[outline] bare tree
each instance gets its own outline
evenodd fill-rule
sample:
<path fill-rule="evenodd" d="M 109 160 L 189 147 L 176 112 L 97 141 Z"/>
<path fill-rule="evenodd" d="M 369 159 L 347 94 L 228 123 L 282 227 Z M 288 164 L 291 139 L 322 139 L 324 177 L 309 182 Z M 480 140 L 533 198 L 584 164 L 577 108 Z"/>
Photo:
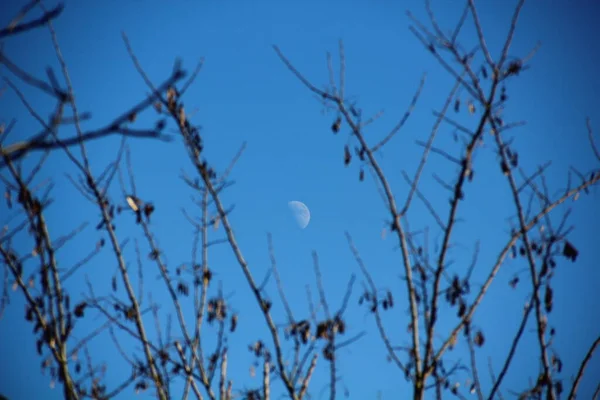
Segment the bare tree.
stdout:
<path fill-rule="evenodd" d="M 229 177 L 246 144 L 235 155 L 228 168 L 220 173 L 206 159 L 201 128 L 193 123 L 182 99 L 202 67 L 201 61 L 188 80 L 178 61 L 165 81 L 156 84 L 148 77 L 125 33 L 122 38 L 133 63 L 150 94 L 98 129 L 84 131 L 81 123 L 92 116 L 78 110 L 66 63 L 62 56 L 53 25 L 64 7 L 46 10 L 39 1 L 31 1 L 0 34 L 0 39 L 48 27 L 59 62 L 61 78 L 49 67 L 45 79 L 26 72 L 0 50 L 0 61 L 11 75 L 4 80 L 41 128 L 29 139 L 7 144 L 3 143 L 16 128 L 14 120 L 0 131 L 1 171 L 8 219 L 0 238 L 0 252 L 5 270 L 1 310 L 8 306 L 10 285 L 26 300 L 25 319 L 33 325 L 42 366 L 62 388 L 65 399 L 113 398 L 132 386 L 136 392 L 149 391 L 162 400 L 181 396 L 180 384 L 185 398 L 234 399 L 306 398 L 315 389 L 309 386 L 318 365 L 324 364 L 330 399 L 340 398 L 339 350 L 356 342 L 365 332 L 347 332 L 345 314 L 351 306 L 355 279 L 350 273 L 340 308 L 333 308 L 321 275 L 318 253 L 312 253 L 316 294 L 307 286 L 307 305 L 291 305 L 278 270 L 272 237 L 267 238 L 271 272 L 260 278 L 249 268 L 229 218 L 232 208 L 225 205 L 221 195 L 231 184 Z M 573 400 L 588 363 L 600 342 L 600 336 L 589 349 L 569 390 L 560 375 L 563 363 L 551 345 L 556 331 L 549 320 L 553 306 L 553 273 L 564 260 L 575 261 L 579 251 L 569 240 L 568 211 L 558 215 L 565 201 L 586 192 L 600 181 L 600 170 L 583 173 L 572 167 L 565 185 L 557 192 L 546 185 L 547 164 L 528 172 L 518 162 L 528 156 L 509 135 L 525 123 L 511 121 L 504 111 L 510 86 L 529 65 L 537 49 L 517 58 L 509 52 L 524 0 L 517 3 L 505 42 L 497 58 L 487 46 L 474 2 L 468 0 L 458 22 L 449 33 L 439 25 L 428 1 L 424 2 L 429 18 L 426 24 L 409 14 L 413 34 L 456 82 L 435 117 L 429 136 L 416 144 L 423 154 L 412 175 L 403 171 L 407 195 L 399 199 L 378 159 L 378 151 L 395 138 L 410 117 L 426 82 L 423 76 L 406 111 L 392 130 L 372 144 L 365 134 L 380 115 L 364 119 L 359 105 L 348 100 L 345 75 L 346 64 L 343 43 L 339 44 L 339 73 L 334 72 L 332 56 L 328 56 L 328 83 L 323 90 L 302 74 L 276 45 L 274 49 L 286 68 L 327 107 L 337 113 L 330 130 L 335 134 L 349 133 L 352 140 L 343 149 L 343 164 L 359 163 L 359 181 L 369 172 L 380 193 L 389 228 L 400 249 L 399 265 L 406 287 L 399 293 L 378 287 L 349 232 L 345 235 L 365 283 L 357 301 L 368 308 L 392 365 L 410 382 L 414 399 L 423 399 L 428 391 L 433 397 L 466 396 L 456 383 L 458 375 L 466 371 L 471 383 L 467 390 L 481 399 L 501 398 L 501 387 L 531 318 L 535 321 L 540 371 L 532 371 L 532 387 L 519 388 L 518 397 L 557 399 L 565 392 Z M 128 140 L 134 138 L 168 140 L 167 127 L 174 128 L 190 163 L 181 178 L 193 196 L 195 206 L 182 211 L 194 231 L 189 262 L 170 268 L 150 221 L 156 206 L 137 191 Z M 479 263 L 477 243 L 469 269 L 459 270 L 450 267 L 457 222 L 470 214 L 462 205 L 469 188 L 485 178 L 475 174 L 474 158 L 489 133 L 512 203 L 512 225 L 492 264 Z M 68 269 L 59 268 L 60 249 L 88 226 L 80 226 L 64 237 L 56 238 L 44 215 L 52 202 L 49 182 L 35 183 L 52 151 L 63 152 L 71 163 L 70 182 L 99 213 L 94 228 L 103 235 L 89 255 Z M 526 272 L 515 276 L 509 285 L 529 284 L 529 298 L 505 359 L 493 361 L 492 385 L 482 385 L 476 351 L 486 343 L 486 334 L 477 324 L 476 313 L 499 271 L 508 257 L 521 258 Z M 266 337 L 252 339 L 249 348 L 262 377 L 260 387 L 248 388 L 237 385 L 230 373 L 228 338 L 236 333 L 240 311 L 225 295 L 227 279 L 216 282 L 209 255 L 213 246 L 228 246 L 244 276 L 254 308 L 260 313 Z M 89 280 L 82 296 L 69 283 L 70 276 L 84 274 L 81 267 L 94 261 L 103 250 L 109 252 L 116 267 L 109 292 Z M 108 382 L 104 374 L 108 366 L 94 360 L 89 351 L 99 336 L 108 337 L 132 372 L 120 382 Z M 449 203 L 441 207 L 420 189 L 429 157 L 442 157 L 458 171 L 450 180 L 433 176 L 440 184 L 439 194 L 449 192 Z M 87 151 L 93 140 L 116 134 L 122 138 L 115 160 L 99 171 L 92 167 Z M 390 331 L 383 322 L 398 307 L 395 299 L 404 296 L 408 304 L 410 345 L 398 346 L 402 332 Z M 18 87 L 28 84 L 57 103 L 50 119 L 45 121 Z M 436 146 L 437 134 L 445 125 L 454 128 L 463 144 L 458 154 Z M 116 222 L 133 217 L 139 233 L 132 251 L 125 249 L 131 240 L 116 233 Z M 424 203 L 434 225 L 415 229 L 409 225 L 416 200 Z M 458 39 L 467 20 L 472 21 L 477 33 L 478 48 L 466 52 Z M 132 128 L 137 115 L 151 108 L 157 114 L 155 126 L 143 129 Z M 451 118 L 450 110 L 459 111 L 463 102 L 475 121 L 468 127 Z M 161 293 L 145 293 L 144 282 L 149 270 L 161 280 Z M 266 286 L 273 280 L 278 301 L 285 312 L 281 325 Z M 448 352 L 462 344 L 470 356 L 468 363 L 453 362 Z M 440 326 L 439 315 L 450 309 L 457 317 L 451 329 Z M 590 120 L 587 124 L 590 151 L 600 160 Z M 487 277 L 483 283 L 472 280 L 473 269 L 483 270 Z M 42 153 L 34 165 L 26 164 L 25 154 Z M 60 134 L 66 126 L 74 126 L 76 135 L 70 138 Z M 85 332 L 80 329 L 83 318 L 97 327 Z M 429 238 L 434 234 L 443 238 L 435 249 Z M 130 268 L 127 256 L 134 251 L 136 268 Z M 36 8 L 42 16 L 22 22 Z M 152 299 L 160 294 L 167 297 L 169 305 Z M 147 259 L 142 256 L 142 248 L 149 248 Z"/>

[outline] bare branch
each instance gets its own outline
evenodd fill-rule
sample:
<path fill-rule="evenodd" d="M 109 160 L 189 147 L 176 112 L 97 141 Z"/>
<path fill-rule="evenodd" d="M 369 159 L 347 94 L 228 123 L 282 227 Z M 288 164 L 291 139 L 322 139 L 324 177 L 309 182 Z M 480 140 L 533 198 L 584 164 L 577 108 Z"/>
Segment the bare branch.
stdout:
<path fill-rule="evenodd" d="M 588 136 L 591 148 L 597 160 L 600 161 L 600 152 L 596 146 L 595 143 L 593 136 L 593 132 L 590 118 L 586 118 L 586 123 L 588 132 Z"/>
<path fill-rule="evenodd" d="M 595 352 L 596 348 L 600 346 L 600 336 L 596 338 L 596 339 L 589 349 L 580 365 L 580 366 L 568 397 L 568 400 L 573 400 L 575 399 L 579 384 L 582 378 L 588 363 L 592 357 L 593 353 Z"/>
<path fill-rule="evenodd" d="M 49 11 L 45 11 L 44 15 L 39 18 L 26 23 L 18 24 L 20 17 L 13 20 L 7 28 L 0 29 L 0 39 L 11 36 L 23 33 L 42 26 L 57 18 L 61 14 L 64 9 L 64 4 L 61 3 Z M 22 9 L 21 16 L 35 5 L 39 1 L 33 1 Z"/>
<path fill-rule="evenodd" d="M 392 129 L 390 133 L 377 144 L 373 146 L 372 151 L 376 152 L 386 144 L 404 125 L 410 116 L 415 107 L 425 83 L 426 75 L 427 74 L 423 74 L 418 87 L 408 108 L 403 116 L 397 125 Z"/>

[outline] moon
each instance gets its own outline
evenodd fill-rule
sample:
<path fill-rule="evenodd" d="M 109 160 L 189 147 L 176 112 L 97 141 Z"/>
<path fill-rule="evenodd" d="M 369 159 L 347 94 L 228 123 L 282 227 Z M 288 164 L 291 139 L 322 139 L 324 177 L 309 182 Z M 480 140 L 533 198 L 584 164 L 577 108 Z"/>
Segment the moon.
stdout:
<path fill-rule="evenodd" d="M 299 201 L 289 201 L 288 205 L 293 214 L 298 226 L 302 229 L 306 228 L 310 221 L 311 216 L 308 207 L 303 203 Z"/>

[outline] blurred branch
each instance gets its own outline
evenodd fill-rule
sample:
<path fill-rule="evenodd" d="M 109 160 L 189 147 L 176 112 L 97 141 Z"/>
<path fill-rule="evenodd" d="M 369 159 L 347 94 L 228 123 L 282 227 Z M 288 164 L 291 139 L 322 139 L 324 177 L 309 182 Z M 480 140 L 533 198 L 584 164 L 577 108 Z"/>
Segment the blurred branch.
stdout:
<path fill-rule="evenodd" d="M 588 132 L 588 136 L 591 148 L 597 160 L 600 161 L 600 152 L 596 146 L 595 141 L 593 137 L 593 132 L 590 118 L 586 118 L 586 124 Z"/>
<path fill-rule="evenodd" d="M 35 5 L 40 2 L 38 0 L 34 0 L 23 8 L 19 16 L 12 21 L 7 28 L 0 29 L 0 40 L 4 38 L 26 32 L 44 25 L 56 18 L 64 11 L 64 4 L 61 3 L 52 9 L 46 12 L 39 18 L 26 23 L 19 24 L 19 20 Z"/>
<path fill-rule="evenodd" d="M 372 151 L 376 152 L 386 144 L 404 125 L 410 116 L 415 107 L 417 103 L 425 83 L 426 75 L 427 74 L 423 74 L 418 87 L 408 108 L 403 116 L 397 125 L 392 129 L 390 133 L 377 144 L 373 146 Z"/>
<path fill-rule="evenodd" d="M 568 400 L 575 400 L 579 384 L 582 378 L 588 363 L 592 357 L 593 353 L 595 352 L 596 348 L 600 346 L 600 336 L 598 336 L 589 349 L 580 365 L 580 366 L 568 397 Z"/>
<path fill-rule="evenodd" d="M 168 140 L 159 130 L 138 130 L 125 127 L 123 124 L 130 120 L 132 115 L 136 115 L 148 107 L 152 105 L 155 100 L 160 97 L 162 93 L 185 76 L 184 71 L 178 70 L 172 76 L 159 86 L 155 93 L 139 103 L 126 112 L 117 117 L 103 128 L 97 130 L 85 132 L 81 135 L 64 139 L 49 141 L 45 139 L 50 133 L 47 129 L 26 141 L 15 143 L 6 147 L 0 147 L 2 157 L 7 157 L 10 161 L 15 161 L 20 159 L 30 152 L 35 151 L 44 151 L 80 145 L 81 143 L 106 137 L 115 134 L 128 137 L 141 138 L 157 138 L 163 140 Z M 6 167 L 6 161 L 0 163 L 0 168 Z"/>

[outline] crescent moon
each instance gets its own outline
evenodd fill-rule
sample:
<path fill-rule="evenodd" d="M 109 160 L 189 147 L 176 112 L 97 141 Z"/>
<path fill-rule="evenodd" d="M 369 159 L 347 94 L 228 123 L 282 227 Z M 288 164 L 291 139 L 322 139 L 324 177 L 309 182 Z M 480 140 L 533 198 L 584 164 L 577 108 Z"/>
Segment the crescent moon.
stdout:
<path fill-rule="evenodd" d="M 299 201 L 291 201 L 287 203 L 289 207 L 292 212 L 297 223 L 300 228 L 303 229 L 309 224 L 311 216 L 308 207 L 303 203 Z"/>

